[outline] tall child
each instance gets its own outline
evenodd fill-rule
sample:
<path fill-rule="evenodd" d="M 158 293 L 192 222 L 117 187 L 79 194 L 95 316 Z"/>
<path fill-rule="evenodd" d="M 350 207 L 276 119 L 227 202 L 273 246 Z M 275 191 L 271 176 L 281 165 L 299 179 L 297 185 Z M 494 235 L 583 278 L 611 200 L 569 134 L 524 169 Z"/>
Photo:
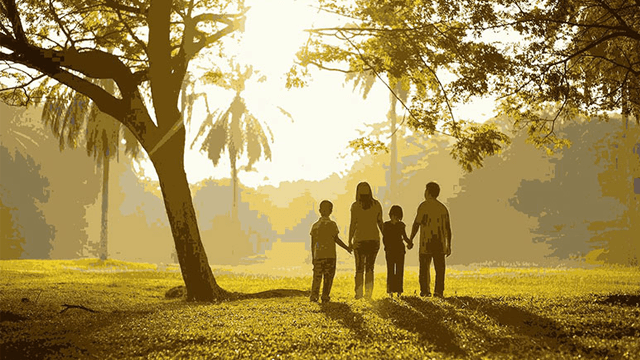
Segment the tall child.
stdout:
<path fill-rule="evenodd" d="M 311 228 L 311 247 L 313 267 L 313 277 L 310 300 L 314 302 L 318 302 L 320 284 L 323 280 L 322 302 L 329 302 L 332 284 L 336 269 L 336 243 L 346 250 L 350 253 L 353 251 L 338 237 L 339 231 L 336 223 L 329 218 L 333 208 L 333 204 L 329 200 L 324 200 L 320 203 L 319 210 L 321 217 Z"/>
<path fill-rule="evenodd" d="M 394 204 L 389 211 L 390 221 L 383 223 L 383 241 L 385 248 L 387 267 L 387 292 L 391 297 L 395 292 L 399 297 L 403 291 L 403 276 L 405 252 L 405 246 L 403 241 L 407 243 L 408 250 L 412 248 L 413 244 L 406 235 L 406 225 L 402 222 L 403 214 L 403 209 L 399 206 Z"/>

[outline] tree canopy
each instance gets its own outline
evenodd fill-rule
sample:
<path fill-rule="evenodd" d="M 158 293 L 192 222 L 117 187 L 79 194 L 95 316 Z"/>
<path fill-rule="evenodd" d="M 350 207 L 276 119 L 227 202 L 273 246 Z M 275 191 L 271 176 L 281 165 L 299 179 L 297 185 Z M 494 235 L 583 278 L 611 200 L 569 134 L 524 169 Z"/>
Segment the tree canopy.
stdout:
<path fill-rule="evenodd" d="M 407 77 L 412 83 L 410 104 L 404 104 L 410 115 L 406 120 L 410 128 L 429 134 L 441 132 L 457 139 L 451 153 L 468 170 L 481 164 L 484 157 L 500 150 L 501 144 L 507 141 L 505 135 L 489 125 L 479 125 L 456 116 L 455 105 L 468 102 L 475 97 L 491 96 L 501 100 L 501 112 L 511 116 L 518 126 L 528 128 L 532 143 L 552 149 L 560 147 L 568 143 L 556 136 L 556 122 L 570 119 L 578 112 L 593 116 L 607 117 L 607 111 L 621 111 L 640 119 L 640 4 L 616 0 L 552 0 L 540 2 L 513 0 L 498 2 L 491 0 L 472 1 L 372 0 L 343 1 L 320 0 L 320 10 L 338 15 L 345 20 L 345 24 L 333 27 L 310 29 L 310 40 L 298 54 L 299 62 L 289 74 L 289 86 L 302 86 L 308 65 L 341 72 L 370 72 L 377 76 L 388 74 L 390 84 L 395 79 Z"/>
<path fill-rule="evenodd" d="M 242 27 L 243 14 L 224 14 L 225 11 L 239 10 L 226 1 L 209 0 L 195 1 L 125 1 L 101 0 L 41 2 L 8 0 L 2 2 L 2 18 L 0 22 L 0 59 L 5 64 L 1 70 L 2 96 L 6 102 L 23 105 L 38 101 L 49 92 L 52 79 L 91 99 L 102 110 L 127 126 L 149 152 L 162 136 L 154 130 L 156 121 L 162 122 L 162 116 L 156 116 L 171 97 L 177 98 L 179 91 L 157 97 L 163 93 L 149 80 L 156 75 L 165 79 L 163 83 L 179 90 L 189 63 L 204 49 L 210 47 L 223 37 Z M 112 95 L 99 83 L 99 79 L 112 79 L 116 85 L 117 94 Z M 146 104 L 146 95 L 151 95 L 151 104 Z"/>
<path fill-rule="evenodd" d="M 202 243 L 184 166 L 184 149 L 186 133 L 178 105 L 180 91 L 191 61 L 216 47 L 219 55 L 221 38 L 243 28 L 245 11 L 242 1 L 212 0 L 159 0 L 149 1 L 131 0 L 31 1 L 3 0 L 0 9 L 0 75 L 2 100 L 19 106 L 35 103 L 48 94 L 57 83 L 62 84 L 85 97 L 83 101 L 92 102 L 98 109 L 126 126 L 149 156 L 158 175 L 182 273 L 189 299 L 208 300 L 229 296 L 217 284 L 209 266 Z M 105 87 L 112 82 L 116 84 L 114 91 Z M 106 121 L 97 116 L 92 121 Z M 63 121 L 74 117 L 62 117 Z"/>

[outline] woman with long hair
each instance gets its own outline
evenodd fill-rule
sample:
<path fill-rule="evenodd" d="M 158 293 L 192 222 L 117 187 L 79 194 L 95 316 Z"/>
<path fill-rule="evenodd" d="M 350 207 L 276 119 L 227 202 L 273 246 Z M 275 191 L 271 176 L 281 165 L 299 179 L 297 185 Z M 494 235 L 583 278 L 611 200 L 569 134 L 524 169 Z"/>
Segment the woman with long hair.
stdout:
<path fill-rule="evenodd" d="M 355 277 L 355 298 L 359 299 L 363 297 L 363 279 L 364 281 L 364 296 L 370 300 L 373 291 L 374 279 L 374 266 L 376 257 L 380 247 L 380 232 L 383 226 L 382 215 L 382 206 L 373 196 L 370 185 L 366 182 L 361 182 L 357 185 L 356 192 L 356 200 L 351 207 L 351 217 L 349 231 L 349 246 L 354 250 L 356 272 Z"/>

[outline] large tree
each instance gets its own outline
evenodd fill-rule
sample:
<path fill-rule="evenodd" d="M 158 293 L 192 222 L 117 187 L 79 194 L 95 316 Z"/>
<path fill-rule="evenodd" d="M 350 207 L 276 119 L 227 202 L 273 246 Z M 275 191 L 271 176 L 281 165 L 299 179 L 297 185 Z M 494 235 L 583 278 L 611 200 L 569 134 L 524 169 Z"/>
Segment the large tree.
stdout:
<path fill-rule="evenodd" d="M 185 129 L 178 105 L 181 86 L 190 63 L 225 36 L 241 28 L 244 20 L 242 3 L 234 7 L 225 1 L 209 0 L 160 0 L 148 1 L 138 0 L 30 1 L 2 0 L 0 23 L 0 60 L 5 65 L 0 76 L 3 100 L 15 104 L 25 105 L 46 94 L 53 83 L 60 83 L 89 99 L 103 112 L 111 116 L 129 129 L 149 156 L 158 175 L 182 273 L 189 299 L 207 301 L 226 297 L 228 293 L 218 286 L 210 268 L 202 243 L 184 167 Z M 98 83 L 98 79 L 110 79 L 116 83 L 117 91 L 114 95 Z"/>

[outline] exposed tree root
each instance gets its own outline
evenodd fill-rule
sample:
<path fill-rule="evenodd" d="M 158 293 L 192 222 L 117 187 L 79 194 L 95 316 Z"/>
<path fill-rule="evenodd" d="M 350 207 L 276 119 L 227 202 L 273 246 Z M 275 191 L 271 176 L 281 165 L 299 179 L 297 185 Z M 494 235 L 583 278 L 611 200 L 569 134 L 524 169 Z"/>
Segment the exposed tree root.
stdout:
<path fill-rule="evenodd" d="M 276 298 L 287 297 L 310 296 L 310 291 L 306 291 L 294 289 L 272 289 L 264 291 L 255 293 L 230 293 L 231 298 L 239 300 L 244 299 L 250 299 L 254 298 L 259 299 Z"/>
<path fill-rule="evenodd" d="M 254 293 L 249 293 L 225 292 L 222 298 L 217 300 L 230 300 L 255 299 L 277 298 L 286 297 L 309 296 L 310 292 L 296 289 L 273 289 Z M 182 298 L 186 296 L 186 286 L 178 286 L 168 290 L 165 294 L 165 298 L 169 299 Z"/>

